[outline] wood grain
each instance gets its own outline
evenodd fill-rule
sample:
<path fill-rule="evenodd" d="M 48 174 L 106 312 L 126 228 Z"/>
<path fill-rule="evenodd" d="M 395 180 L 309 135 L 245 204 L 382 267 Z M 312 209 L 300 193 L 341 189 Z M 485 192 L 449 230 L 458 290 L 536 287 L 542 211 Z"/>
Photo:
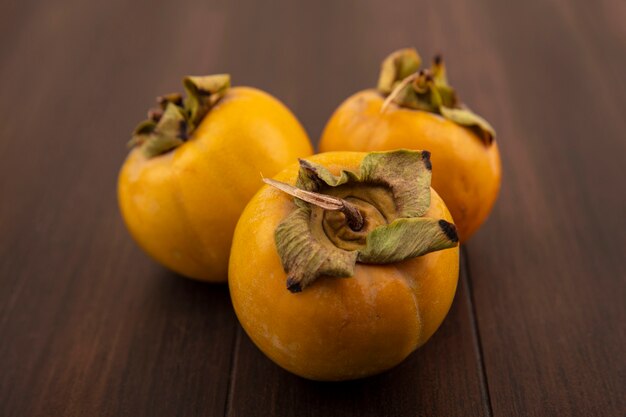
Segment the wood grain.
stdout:
<path fill-rule="evenodd" d="M 626 106 L 623 76 L 626 72 L 625 43 L 611 36 L 601 11 L 587 3 L 549 2 L 505 5 L 490 0 L 483 9 L 486 34 L 498 32 L 499 36 L 492 43 L 495 70 L 492 75 L 503 87 L 497 101 L 484 103 L 486 111 L 498 114 L 505 177 L 500 201 L 487 227 L 468 245 L 470 272 L 475 291 L 477 317 L 480 327 L 494 415 L 522 415 L 619 416 L 626 412 L 626 368 L 624 319 L 626 315 L 626 269 L 621 259 L 626 251 L 626 199 L 624 191 L 625 119 L 619 110 Z M 488 43 L 489 35 L 479 38 Z"/>
<path fill-rule="evenodd" d="M 154 25 L 176 15 L 172 5 L 155 8 L 121 2 L 89 3 L 67 1 L 63 4 L 42 2 L 20 17 L 19 30 L 3 43 L 2 52 L 9 54 L 0 67 L 1 94 L 0 193 L 0 412 L 1 416 L 171 415 L 221 415 L 224 411 L 236 324 L 226 287 L 195 284 L 166 272 L 144 256 L 129 237 L 118 214 L 115 190 L 117 172 L 126 152 L 124 144 L 132 127 L 160 90 L 173 88 L 185 66 L 180 61 L 167 59 L 168 51 L 193 52 L 179 49 L 180 40 Z"/>
<path fill-rule="evenodd" d="M 626 409 L 626 332 L 623 324 L 626 317 L 626 197 L 624 191 L 626 82 L 626 8 L 616 0 L 592 2 L 556 0 L 516 2 L 452 0 L 387 3 L 378 0 L 329 2 L 251 1 L 92 1 L 20 2 L 10 0 L 0 3 L 0 349 L 0 416 L 179 416 L 352 416 L 456 415 L 513 416 L 620 416 Z M 399 367 L 383 375 L 351 383 L 327 384 L 306 381 L 284 372 L 263 356 L 237 325 L 226 288 L 187 281 L 155 265 L 133 244 L 118 214 L 115 192 L 117 171 L 125 156 L 128 134 L 158 94 L 179 90 L 182 75 L 230 71 L 236 84 L 255 85 L 281 98 L 299 117 L 315 141 L 334 108 L 348 95 L 374 84 L 380 59 L 393 49 L 414 44 L 426 58 L 441 51 L 448 62 L 450 78 L 466 102 L 496 125 L 505 170 L 501 197 L 489 221 L 464 249 L 461 282 L 451 313 L 431 341 Z"/>

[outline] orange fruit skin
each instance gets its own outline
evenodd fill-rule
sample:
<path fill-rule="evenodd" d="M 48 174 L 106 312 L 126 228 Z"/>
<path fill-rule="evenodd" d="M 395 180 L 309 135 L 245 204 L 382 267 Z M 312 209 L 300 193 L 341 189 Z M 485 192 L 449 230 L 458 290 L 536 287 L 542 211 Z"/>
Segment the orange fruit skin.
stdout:
<path fill-rule="evenodd" d="M 471 131 L 433 113 L 402 108 L 392 103 L 385 111 L 380 112 L 384 99 L 376 90 L 365 90 L 352 96 L 339 106 L 326 125 L 320 143 L 320 151 L 379 151 L 405 148 L 430 151 L 432 164 L 432 186 L 443 198 L 454 219 L 461 241 L 465 242 L 473 235 L 487 218 L 497 198 L 501 181 L 501 163 L 498 147 L 495 141 L 489 146 Z"/>
<path fill-rule="evenodd" d="M 259 90 L 246 87 L 232 87 L 205 117 L 188 141 L 172 151 L 153 158 L 146 158 L 139 148 L 131 151 L 121 169 L 118 180 L 118 199 L 121 212 L 128 229 L 141 248 L 159 263 L 180 274 L 193 279 L 215 282 L 226 282 L 229 252 L 236 223 L 247 202 L 262 185 L 261 175 L 272 176 L 299 157 L 305 157 L 313 152 L 306 132 L 290 111 L 275 98 Z"/>
<path fill-rule="evenodd" d="M 382 372 L 398 364 L 430 338 L 442 322 L 450 307 L 456 290 L 459 268 L 459 248 L 455 247 L 386 266 L 357 264 L 355 276 L 347 278 L 320 277 L 300 293 L 290 293 L 286 287 L 286 276 L 276 249 L 274 234 L 279 223 L 296 208 L 293 198 L 265 185 L 252 199 L 240 217 L 234 236 L 229 269 L 229 287 L 234 308 L 241 325 L 252 340 L 271 360 L 292 373 L 314 380 L 343 380 L 359 378 Z M 343 169 L 357 170 L 365 153 L 335 152 L 316 155 L 306 159 L 323 165 L 336 175 Z M 453 221 L 443 200 L 433 191 L 427 216 Z M 294 185 L 299 166 L 293 165 L 274 178 Z"/>

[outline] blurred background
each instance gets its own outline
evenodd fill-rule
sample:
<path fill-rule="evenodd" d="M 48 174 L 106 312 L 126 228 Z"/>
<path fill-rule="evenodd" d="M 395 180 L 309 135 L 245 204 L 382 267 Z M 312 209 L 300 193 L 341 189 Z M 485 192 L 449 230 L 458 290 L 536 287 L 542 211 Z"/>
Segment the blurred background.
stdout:
<path fill-rule="evenodd" d="M 442 1 L 162 1 L 0 1 L 0 415 L 221 415 L 260 416 L 403 415 L 542 416 L 546 415 L 623 416 L 626 367 L 624 356 L 626 209 L 624 190 L 626 81 L 626 2 L 616 0 Z M 182 90 L 182 76 L 229 72 L 235 85 L 257 86 L 279 98 L 297 115 L 315 142 L 338 103 L 358 90 L 375 86 L 381 60 L 394 49 L 415 45 L 425 60 L 441 52 L 448 66 L 449 79 L 464 101 L 496 127 L 505 175 L 500 198 L 487 224 L 463 249 L 462 277 L 453 310 L 433 340 L 397 369 L 375 378 L 348 384 L 316 384 L 288 375 L 260 354 L 237 325 L 226 288 L 187 281 L 154 265 L 132 242 L 119 217 L 115 192 L 117 173 L 125 157 L 130 133 L 161 93 Z"/>

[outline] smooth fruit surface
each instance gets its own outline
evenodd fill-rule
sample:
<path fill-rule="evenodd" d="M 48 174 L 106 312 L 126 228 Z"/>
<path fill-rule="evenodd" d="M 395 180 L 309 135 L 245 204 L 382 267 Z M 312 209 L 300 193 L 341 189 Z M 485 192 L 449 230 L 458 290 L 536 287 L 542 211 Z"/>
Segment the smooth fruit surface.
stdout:
<path fill-rule="evenodd" d="M 486 144 L 470 130 L 433 113 L 403 108 L 392 103 L 381 113 L 384 97 L 374 90 L 365 90 L 354 95 L 341 104 L 327 123 L 320 142 L 320 151 L 378 151 L 400 149 L 417 149 L 430 151 L 433 167 L 432 186 L 442 197 L 451 213 L 458 230 L 461 241 L 467 241 L 487 218 L 496 200 L 500 188 L 501 174 L 500 156 L 496 142 Z"/>
<path fill-rule="evenodd" d="M 279 223 L 296 208 L 293 198 L 265 185 L 251 200 L 239 220 L 234 237 L 229 270 L 229 283 L 234 309 L 244 329 L 257 346 L 276 363 L 295 374 L 314 380 L 342 380 L 358 378 L 382 372 L 398 364 L 429 339 L 442 322 L 451 305 L 457 285 L 459 262 L 459 248 L 454 247 L 390 265 L 373 265 L 357 264 L 355 276 L 347 278 L 322 277 L 298 294 L 289 292 L 285 285 L 286 277 L 276 248 L 275 231 Z M 365 154 L 353 152 L 338 152 L 314 155 L 306 160 L 326 166 L 336 176 L 342 169 L 357 170 Z M 442 199 L 435 192 L 431 192 L 431 204 L 426 216 L 453 221 Z M 274 179 L 293 184 L 298 174 L 299 166 L 295 165 L 281 172 Z"/>
<path fill-rule="evenodd" d="M 270 95 L 252 88 L 236 87 L 231 89 L 204 118 L 191 138 L 178 148 L 159 156 L 148 158 L 137 147 L 131 151 L 120 172 L 118 186 L 119 205 L 126 224 L 137 243 L 154 259 L 170 269 L 188 277 L 208 281 L 226 281 L 228 261 L 233 232 L 238 218 L 248 201 L 261 186 L 260 175 L 273 176 L 296 158 L 310 155 L 312 150 L 308 137 L 298 121 L 286 107 Z"/>

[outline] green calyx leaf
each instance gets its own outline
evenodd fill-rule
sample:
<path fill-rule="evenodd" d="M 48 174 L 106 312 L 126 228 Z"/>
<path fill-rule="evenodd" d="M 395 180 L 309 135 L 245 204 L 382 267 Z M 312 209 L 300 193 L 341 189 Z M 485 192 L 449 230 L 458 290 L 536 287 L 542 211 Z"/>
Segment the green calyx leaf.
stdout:
<path fill-rule="evenodd" d="M 473 112 L 459 100 L 454 89 L 448 84 L 446 69 L 441 55 L 435 56 L 430 68 L 423 69 L 418 71 L 420 62 L 418 53 L 413 49 L 402 49 L 391 54 L 384 60 L 381 69 L 378 85 L 378 91 L 387 97 L 382 111 L 392 102 L 399 106 L 416 110 L 431 112 L 439 115 L 459 125 L 469 128 L 487 145 L 491 144 L 495 138 L 496 133 L 492 126 L 483 118 Z M 408 68 L 413 70 L 409 73 L 405 72 Z M 409 61 L 412 65 L 406 64 Z"/>
<path fill-rule="evenodd" d="M 202 77 L 192 76 L 186 77 L 183 81 L 187 95 L 185 102 L 185 107 L 189 113 L 189 124 L 194 128 L 199 124 L 202 119 L 208 112 L 226 92 L 230 86 L 230 75 L 226 74 L 219 74 L 215 75 Z"/>
<path fill-rule="evenodd" d="M 365 263 L 393 263 L 424 254 L 454 246 L 458 239 L 454 226 L 443 219 L 438 219 L 419 217 L 417 218 L 405 218 L 397 219 L 390 224 L 376 228 L 368 235 L 366 247 L 359 251 L 358 261 Z M 422 237 L 416 240 L 416 236 Z"/>
<path fill-rule="evenodd" d="M 141 146 L 144 153 L 148 158 L 160 155 L 171 150 L 185 142 L 193 133 L 202 120 L 211 109 L 226 93 L 230 86 L 230 76 L 226 74 L 196 77 L 192 76 L 184 78 L 183 83 L 188 97 L 184 101 L 180 94 L 175 93 L 162 96 L 156 99 L 160 107 L 149 111 L 147 120 L 140 123 L 134 130 L 129 146 Z"/>
<path fill-rule="evenodd" d="M 491 144 L 495 138 L 495 132 L 492 126 L 484 119 L 466 108 L 450 108 L 443 106 L 440 109 L 441 114 L 447 119 L 471 129 L 477 135 L 487 144 Z"/>
<path fill-rule="evenodd" d="M 377 87 L 379 91 L 385 94 L 389 94 L 399 82 L 408 76 L 416 72 L 419 68 L 421 64 L 421 58 L 418 53 L 414 48 L 406 48 L 394 52 L 385 59 L 382 64 Z"/>
<path fill-rule="evenodd" d="M 301 291 L 320 276 L 341 277 L 353 276 L 356 262 L 376 264 L 385 264 L 398 262 L 434 251 L 452 247 L 458 244 L 455 226 L 442 219 L 422 217 L 430 208 L 430 187 L 431 173 L 430 154 L 426 151 L 399 150 L 388 152 L 373 152 L 365 156 L 357 172 L 342 170 L 339 175 L 333 175 L 326 167 L 301 159 L 301 167 L 295 187 L 269 180 L 265 182 L 295 196 L 296 210 L 281 222 L 275 232 L 276 247 L 287 275 L 287 288 L 293 292 Z M 362 229 L 351 228 L 350 214 L 356 209 L 360 213 Z M 319 200 L 325 204 L 315 204 Z M 352 210 L 344 210 L 347 205 Z"/>
<path fill-rule="evenodd" d="M 428 209 L 430 205 L 430 187 L 432 166 L 430 160 L 430 151 L 421 151 L 400 150 L 389 152 L 370 152 L 362 161 L 359 173 L 342 170 L 338 176 L 334 176 L 326 167 L 303 160 L 300 161 L 301 168 L 299 174 L 296 187 L 309 191 L 320 192 L 325 186 L 336 187 L 349 183 L 378 184 L 388 189 L 392 194 L 397 207 L 399 217 L 413 217 L 422 216 Z"/>
<path fill-rule="evenodd" d="M 145 153 L 150 156 L 162 154 L 182 144 L 187 138 L 187 124 L 185 115 L 183 109 L 172 103 L 168 103 L 166 109 L 158 122 L 146 140 L 143 148 Z"/>
<path fill-rule="evenodd" d="M 290 214 L 276 229 L 275 238 L 283 266 L 288 275 L 287 280 L 287 288 L 292 292 L 299 292 L 314 281 L 320 275 L 339 277 L 344 277 L 353 275 L 358 253 L 354 251 L 347 251 L 339 249 L 327 240 L 314 238 L 310 229 L 311 207 L 301 207 Z"/>

